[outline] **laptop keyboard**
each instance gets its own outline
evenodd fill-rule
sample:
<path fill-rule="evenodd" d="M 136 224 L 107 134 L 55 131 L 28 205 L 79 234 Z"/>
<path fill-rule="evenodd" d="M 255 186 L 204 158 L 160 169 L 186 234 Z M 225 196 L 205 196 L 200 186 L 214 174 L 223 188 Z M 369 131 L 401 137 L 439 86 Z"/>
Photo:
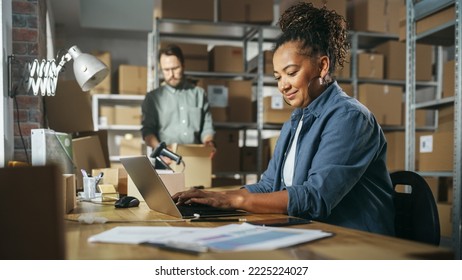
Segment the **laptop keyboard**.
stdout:
<path fill-rule="evenodd" d="M 205 215 L 209 216 L 228 215 L 243 215 L 246 213 L 245 212 L 238 210 L 223 209 L 210 206 L 202 204 L 192 204 L 188 205 L 177 205 L 177 207 L 183 216 L 194 216 L 194 214 Z"/>

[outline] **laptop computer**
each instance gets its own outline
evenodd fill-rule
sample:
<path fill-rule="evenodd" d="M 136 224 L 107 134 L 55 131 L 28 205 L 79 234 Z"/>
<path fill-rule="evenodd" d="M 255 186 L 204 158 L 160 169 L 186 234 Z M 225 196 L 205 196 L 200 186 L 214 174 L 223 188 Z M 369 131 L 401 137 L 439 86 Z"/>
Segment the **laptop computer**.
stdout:
<path fill-rule="evenodd" d="M 120 157 L 121 162 L 150 209 L 159 212 L 179 218 L 183 218 L 185 219 L 198 217 L 202 218 L 207 217 L 237 216 L 246 214 L 246 212 L 241 210 L 227 210 L 204 205 L 176 205 L 171 196 L 168 190 L 151 163 L 150 159 L 146 155 L 142 156 Z"/>

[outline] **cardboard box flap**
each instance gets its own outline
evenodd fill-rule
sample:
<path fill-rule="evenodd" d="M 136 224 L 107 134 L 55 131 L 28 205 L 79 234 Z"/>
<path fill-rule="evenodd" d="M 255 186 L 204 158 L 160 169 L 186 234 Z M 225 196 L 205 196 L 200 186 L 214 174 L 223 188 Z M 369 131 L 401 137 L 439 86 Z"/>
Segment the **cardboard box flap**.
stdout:
<path fill-rule="evenodd" d="M 172 151 L 183 157 L 187 156 L 187 157 L 191 156 L 198 157 L 209 157 L 212 151 L 212 148 L 210 147 L 205 146 L 201 144 L 191 144 L 185 145 L 179 144 L 175 144 L 173 145 L 172 146 Z"/>

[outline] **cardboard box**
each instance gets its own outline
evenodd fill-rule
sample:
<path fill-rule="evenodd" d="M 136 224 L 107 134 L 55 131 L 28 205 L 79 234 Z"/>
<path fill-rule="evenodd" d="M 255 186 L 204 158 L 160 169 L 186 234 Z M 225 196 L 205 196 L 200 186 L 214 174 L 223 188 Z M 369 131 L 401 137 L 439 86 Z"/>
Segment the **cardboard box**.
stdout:
<path fill-rule="evenodd" d="M 343 68 L 340 68 L 337 64 L 337 68 L 335 71 L 333 75 L 336 78 L 347 79 L 351 78 L 351 63 L 350 65 L 351 57 L 351 53 L 348 53 L 346 57 L 346 62 L 345 60 Z"/>
<path fill-rule="evenodd" d="M 99 117 L 98 121 L 100 126 L 106 126 L 115 124 L 115 110 L 114 106 L 110 106 L 102 105 L 99 108 Z"/>
<path fill-rule="evenodd" d="M 162 0 L 160 6 L 155 8 L 154 13 L 154 17 L 165 18 L 170 19 L 193 20 L 213 21 L 214 17 L 214 0 L 190 0 L 186 1 L 182 0 Z"/>
<path fill-rule="evenodd" d="M 178 192 L 186 190 L 185 183 L 185 173 L 179 173 L 173 172 L 166 170 L 156 170 L 159 176 L 167 189 L 171 196 Z M 141 194 L 131 178 L 129 176 L 128 181 L 128 190 L 127 195 L 137 197 L 141 201 L 146 201 Z"/>
<path fill-rule="evenodd" d="M 210 107 L 210 111 L 212 115 L 212 118 L 214 123 L 221 122 L 226 122 L 228 121 L 228 117 L 227 108 L 215 107 Z"/>
<path fill-rule="evenodd" d="M 442 94 L 442 98 L 444 98 L 454 96 L 455 88 L 455 63 L 454 59 L 449 61 L 445 62 L 443 66 L 443 75 L 442 90 L 443 90 Z"/>
<path fill-rule="evenodd" d="M 104 174 L 103 178 L 102 176 L 101 184 L 110 184 L 114 186 L 119 194 L 124 195 L 128 193 L 127 187 L 128 189 L 128 176 L 126 170 L 122 167 L 118 168 L 116 167 L 112 167 L 110 168 L 104 168 L 92 169 L 92 176 L 96 176 L 101 172 L 105 173 Z"/>
<path fill-rule="evenodd" d="M 77 190 L 81 190 L 83 189 L 81 168 L 89 173 L 92 169 L 99 168 L 103 168 L 108 167 L 105 158 L 99 138 L 95 135 L 89 136 L 78 138 L 72 140 L 73 152 L 77 182 Z"/>
<path fill-rule="evenodd" d="M 107 94 L 112 93 L 111 69 L 112 67 L 111 57 L 111 53 L 107 51 L 92 51 L 91 54 L 93 55 L 101 61 L 108 67 L 109 71 L 109 73 L 103 81 L 102 81 L 92 89 L 90 90 L 90 94 Z"/>
<path fill-rule="evenodd" d="M 138 95 L 145 95 L 147 91 L 147 67 L 143 66 L 127 65 L 119 65 L 118 74 L 118 90 L 119 94 L 126 95 L 124 94 L 131 95 L 131 94 Z"/>
<path fill-rule="evenodd" d="M 185 71 L 199 71 L 204 72 L 208 71 L 208 46 L 205 44 L 178 43 L 178 42 L 161 42 L 160 48 L 164 48 L 170 44 L 174 44 L 181 48 L 185 61 Z"/>
<path fill-rule="evenodd" d="M 402 116 L 401 114 L 403 94 L 402 87 L 396 86 L 373 84 L 362 84 L 358 86 L 358 100 L 367 107 L 373 113 L 379 124 L 383 125 L 396 126 L 401 125 Z"/>
<path fill-rule="evenodd" d="M 242 179 L 231 178 L 221 177 L 214 177 L 216 178 L 212 178 L 212 187 L 226 187 L 235 186 L 239 187 L 244 185 L 244 183 Z"/>
<path fill-rule="evenodd" d="M 239 136 L 239 130 L 220 130 L 222 129 L 216 131 L 214 138 L 216 143 L 217 151 L 212 161 L 212 171 L 214 174 L 218 172 L 237 172 L 240 168 L 240 159 Z"/>
<path fill-rule="evenodd" d="M 203 145 L 191 144 L 189 145 L 172 145 L 172 151 L 182 156 L 185 166 L 181 165 L 172 164 L 171 167 L 175 172 L 183 172 L 185 177 L 185 187 L 188 188 L 195 186 L 203 186 L 206 188 L 211 188 L 212 166 L 212 162 L 211 158 L 212 148 Z"/>
<path fill-rule="evenodd" d="M 348 2 L 347 12 L 348 20 L 352 30 L 359 31 L 367 31 L 384 33 L 398 35 L 399 33 L 399 20 L 396 19 L 396 14 L 399 10 L 402 4 L 403 0 L 353 0 Z"/>
<path fill-rule="evenodd" d="M 437 130 L 441 132 L 444 131 L 453 132 L 454 130 L 454 105 L 453 105 L 446 107 L 442 107 L 438 109 L 438 119 Z"/>
<path fill-rule="evenodd" d="M 225 22 L 236 22 L 259 23 L 271 23 L 273 20 L 273 0 L 220 0 L 219 11 L 219 20 Z"/>
<path fill-rule="evenodd" d="M 453 170 L 453 144 L 454 136 L 453 131 L 446 131 L 438 132 L 438 131 L 431 134 L 427 134 L 420 136 L 419 147 L 419 171 L 433 171 L 437 172 L 440 171 L 444 172 Z"/>
<path fill-rule="evenodd" d="M 291 114 L 294 108 L 284 102 L 283 97 L 280 95 L 276 96 L 268 96 L 263 98 L 263 123 L 276 123 L 281 124 L 285 122 L 290 119 Z"/>
<path fill-rule="evenodd" d="M 254 172 L 258 171 L 258 147 L 243 146 L 245 147 L 241 147 L 241 163 L 240 170 L 244 172 Z M 262 171 L 266 171 L 270 157 L 270 143 L 269 139 L 263 139 L 262 144 L 262 156 L 261 154 Z"/>
<path fill-rule="evenodd" d="M 141 106 L 131 106 L 117 105 L 115 106 L 114 107 L 114 124 L 119 125 L 137 125 L 137 126 L 141 125 L 142 112 L 141 111 Z"/>
<path fill-rule="evenodd" d="M 264 75 L 273 75 L 273 60 L 272 62 L 273 56 L 273 52 L 269 50 L 265 50 L 264 52 L 263 50 L 263 71 Z M 257 72 L 258 68 L 258 55 L 257 55 L 248 61 L 248 65 L 247 65 L 250 72 Z"/>
<path fill-rule="evenodd" d="M 91 96 L 88 92 L 83 92 L 78 84 L 75 80 L 59 80 L 58 83 L 55 96 L 45 96 L 44 99 L 49 128 L 56 131 L 70 133 L 80 131 L 94 131 L 92 115 L 92 109 Z"/>
<path fill-rule="evenodd" d="M 209 71 L 219 72 L 240 73 L 244 73 L 244 65 L 243 48 L 234 46 L 214 46 L 209 53 Z"/>
<path fill-rule="evenodd" d="M 108 138 L 108 132 L 109 131 L 100 129 L 101 130 L 93 131 L 84 131 L 74 132 L 72 135 L 72 139 L 75 139 L 83 137 L 92 136 L 97 136 L 101 145 L 101 149 L 103 153 L 104 159 L 106 166 L 110 166 L 111 164 L 109 157 Z"/>
<path fill-rule="evenodd" d="M 419 35 L 430 30 L 448 23 L 455 20 L 455 7 L 456 6 L 452 5 L 435 13 L 429 15 L 417 21 L 415 24 L 416 35 Z M 399 41 L 406 41 L 406 6 L 402 5 L 400 8 L 399 33 Z M 454 35 L 449 32 L 441 33 L 441 36 L 438 36 L 438 43 L 443 45 L 448 44 L 453 44 L 454 40 Z M 436 42 L 434 42 L 427 42 L 432 44 Z"/>
<path fill-rule="evenodd" d="M 346 83 L 338 83 L 338 84 L 343 90 L 346 94 L 352 97 L 354 97 L 354 89 L 352 84 Z"/>
<path fill-rule="evenodd" d="M 394 41 L 388 41 L 379 45 L 374 48 L 375 52 L 384 55 L 384 78 L 392 80 L 406 80 L 406 45 L 404 42 Z M 432 65 L 433 47 L 429 45 L 416 44 L 416 63 L 415 72 L 416 80 L 421 81 L 428 81 L 432 80 Z"/>
<path fill-rule="evenodd" d="M 383 55 L 379 54 L 365 53 L 360 53 L 357 55 L 358 63 L 358 78 L 382 79 L 383 79 L 383 67 L 384 59 Z"/>
<path fill-rule="evenodd" d="M 405 156 L 406 152 L 405 147 L 405 131 L 385 131 L 385 135 L 387 142 L 387 167 L 390 172 L 402 170 L 405 170 Z M 418 153 L 418 145 L 414 145 L 415 149 L 416 161 L 416 168 L 419 164 Z M 422 133 L 417 131 L 415 138 L 417 143 L 419 138 Z"/>
<path fill-rule="evenodd" d="M 62 176 L 63 198 L 65 214 L 70 213 L 77 205 L 76 192 L 77 194 L 76 187 L 76 179 L 75 174 L 63 174 Z"/>
<path fill-rule="evenodd" d="M 328 10 L 334 10 L 340 15 L 346 18 L 347 14 L 347 0 L 306 0 L 301 2 L 310 2 L 316 7 L 320 8 L 324 6 L 325 5 L 326 6 Z M 282 14 L 285 10 L 300 0 L 280 0 L 280 13 Z"/>
<path fill-rule="evenodd" d="M 439 216 L 440 230 L 441 236 L 447 237 L 451 237 L 452 235 L 452 228 L 453 230 L 452 222 L 452 208 L 453 208 L 452 204 L 446 203 L 437 203 L 438 215 Z"/>
<path fill-rule="evenodd" d="M 253 97 L 252 88 L 252 81 L 232 80 L 206 79 L 202 79 L 198 81 L 198 86 L 204 88 L 207 92 L 210 88 L 210 86 L 223 86 L 227 88 L 228 96 L 228 106 L 226 109 L 225 118 L 223 111 L 220 111 L 222 119 L 225 119 L 229 122 L 240 122 L 244 123 L 253 122 L 253 114 L 252 95 Z"/>
<path fill-rule="evenodd" d="M 119 155 L 121 156 L 125 156 L 142 155 L 144 150 L 145 150 L 144 145 L 144 140 L 140 137 L 122 137 L 120 140 L 119 151 Z"/>

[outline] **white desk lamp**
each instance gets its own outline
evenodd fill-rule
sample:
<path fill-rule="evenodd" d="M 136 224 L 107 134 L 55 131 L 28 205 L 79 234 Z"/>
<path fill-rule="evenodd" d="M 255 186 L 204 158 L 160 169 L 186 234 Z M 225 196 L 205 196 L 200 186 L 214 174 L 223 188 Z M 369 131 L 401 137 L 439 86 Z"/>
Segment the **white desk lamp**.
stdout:
<path fill-rule="evenodd" d="M 34 95 L 38 95 L 39 93 L 43 96 L 54 96 L 57 88 L 58 76 L 64 65 L 72 59 L 75 61 L 73 66 L 75 78 L 83 91 L 88 91 L 101 82 L 107 75 L 109 71 L 106 65 L 94 56 L 81 52 L 77 46 L 73 46 L 62 56 L 58 66 L 55 60 L 44 60 L 40 61 L 36 59 L 31 63 L 27 63 L 23 73 L 24 82 L 27 92 L 32 89 Z M 10 91 L 10 98 L 15 95 Z"/>

